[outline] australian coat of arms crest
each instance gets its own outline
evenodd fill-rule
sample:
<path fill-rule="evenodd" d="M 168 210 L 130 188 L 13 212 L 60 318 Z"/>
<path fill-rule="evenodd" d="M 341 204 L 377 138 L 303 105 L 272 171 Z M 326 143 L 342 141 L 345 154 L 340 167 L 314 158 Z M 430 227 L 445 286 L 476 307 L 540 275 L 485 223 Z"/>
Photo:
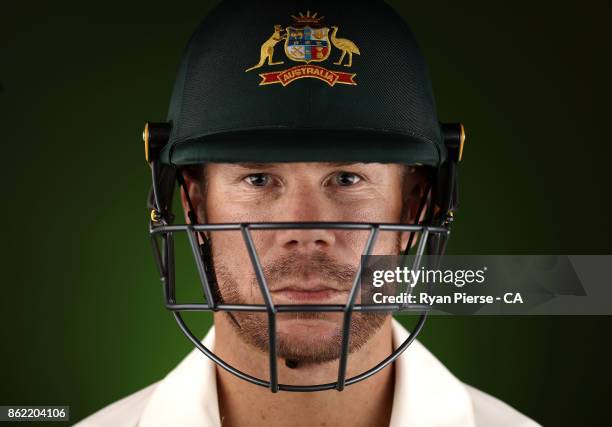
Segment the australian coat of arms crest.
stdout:
<path fill-rule="evenodd" d="M 274 60 L 275 48 L 279 42 L 284 41 L 284 52 L 287 58 L 292 61 L 305 64 L 296 65 L 283 70 L 260 73 L 261 80 L 260 85 L 279 84 L 286 86 L 296 80 L 304 78 L 317 78 L 332 87 L 337 84 L 356 85 L 355 79 L 356 73 L 332 70 L 318 64 L 329 60 L 332 53 L 332 46 L 340 51 L 338 60 L 332 63 L 337 66 L 352 67 L 354 54 L 360 55 L 359 47 L 349 39 L 337 37 L 338 26 L 325 27 L 321 24 L 325 16 L 317 17 L 318 13 L 311 14 L 308 10 L 306 14 L 291 15 L 294 21 L 293 25 L 284 28 L 280 25 L 275 25 L 272 35 L 261 45 L 259 63 L 245 70 L 247 72 L 266 66 L 273 66 L 285 64 L 282 60 Z"/>

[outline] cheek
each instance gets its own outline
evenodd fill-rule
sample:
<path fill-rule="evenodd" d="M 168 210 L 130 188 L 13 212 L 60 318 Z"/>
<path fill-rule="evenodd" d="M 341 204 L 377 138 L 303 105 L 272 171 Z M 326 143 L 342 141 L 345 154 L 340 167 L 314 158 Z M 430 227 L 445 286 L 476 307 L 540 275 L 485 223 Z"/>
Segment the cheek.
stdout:
<path fill-rule="evenodd" d="M 257 222 L 273 221 L 273 214 L 268 203 L 264 203 L 261 199 L 252 199 L 244 200 L 244 195 L 230 187 L 211 188 L 206 195 L 204 206 L 205 206 L 207 223 L 234 223 Z"/>
<path fill-rule="evenodd" d="M 222 293 L 231 287 L 243 296 L 259 300 L 259 288 L 256 281 L 255 269 L 247 249 L 247 245 L 240 231 L 219 231 L 211 233 L 212 251 L 215 269 Z M 273 232 L 253 230 L 251 234 L 259 260 L 264 267 L 268 260 L 266 254 L 273 245 Z"/>
<path fill-rule="evenodd" d="M 253 302 L 252 295 L 255 289 L 250 289 L 250 278 L 253 277 L 253 270 L 242 238 L 240 232 L 228 231 L 230 232 L 216 232 L 211 235 L 213 259 L 217 282 L 225 303 L 230 304 L 238 304 L 242 302 Z"/>
<path fill-rule="evenodd" d="M 380 191 L 376 196 L 373 203 L 367 203 L 357 204 L 353 209 L 350 220 L 358 222 L 379 223 L 388 223 L 392 224 L 403 223 L 402 216 L 402 200 L 400 188 L 388 188 L 389 191 Z M 379 231 L 376 243 L 371 254 L 380 255 L 393 255 L 397 254 L 400 246 L 400 233 L 387 231 Z M 362 235 L 364 237 L 353 243 L 355 250 L 360 252 L 364 249 L 367 237 Z"/>
<path fill-rule="evenodd" d="M 394 188 L 385 188 L 371 193 L 368 197 L 363 200 L 354 202 L 343 206 L 344 215 L 347 220 L 359 222 L 384 223 L 397 223 L 401 222 L 402 208 L 402 199 L 400 190 L 394 191 Z"/>
<path fill-rule="evenodd" d="M 205 200 L 205 207 L 207 222 L 212 223 L 219 223 L 236 222 L 232 219 L 236 216 L 236 210 L 225 200 L 223 189 L 216 186 L 214 182 L 211 182 L 208 189 Z"/>

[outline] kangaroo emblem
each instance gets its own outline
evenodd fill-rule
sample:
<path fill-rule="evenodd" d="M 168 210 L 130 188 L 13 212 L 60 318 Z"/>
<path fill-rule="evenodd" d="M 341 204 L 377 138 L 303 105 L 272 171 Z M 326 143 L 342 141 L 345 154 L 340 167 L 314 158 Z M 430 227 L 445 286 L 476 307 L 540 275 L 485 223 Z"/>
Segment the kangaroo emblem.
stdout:
<path fill-rule="evenodd" d="M 274 32 L 271 37 L 262 44 L 260 51 L 260 59 L 259 63 L 245 70 L 246 73 L 254 69 L 262 67 L 267 61 L 267 65 L 276 65 L 283 64 L 285 61 L 273 61 L 274 48 L 277 43 L 283 40 L 287 37 L 286 34 L 282 34 L 282 30 L 281 25 L 274 25 Z"/>

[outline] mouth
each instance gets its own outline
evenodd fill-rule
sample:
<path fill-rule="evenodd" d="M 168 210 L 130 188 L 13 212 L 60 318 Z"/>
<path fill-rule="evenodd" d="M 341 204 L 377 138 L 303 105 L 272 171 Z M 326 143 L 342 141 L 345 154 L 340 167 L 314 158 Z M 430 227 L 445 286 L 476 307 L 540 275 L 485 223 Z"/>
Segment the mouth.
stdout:
<path fill-rule="evenodd" d="M 314 286 L 288 286 L 270 292 L 271 293 L 276 304 L 281 303 L 286 301 L 291 302 L 323 302 L 329 304 L 344 304 L 349 290 L 341 290 L 327 286 L 321 285 L 316 285 Z"/>

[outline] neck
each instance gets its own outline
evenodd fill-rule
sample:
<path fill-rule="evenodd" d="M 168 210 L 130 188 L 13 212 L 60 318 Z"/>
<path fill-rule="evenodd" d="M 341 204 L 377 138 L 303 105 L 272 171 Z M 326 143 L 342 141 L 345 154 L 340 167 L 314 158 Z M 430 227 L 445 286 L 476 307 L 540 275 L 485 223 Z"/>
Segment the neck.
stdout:
<path fill-rule="evenodd" d="M 217 384 L 220 413 L 223 426 L 300 426 L 333 425 L 370 426 L 389 426 L 393 397 L 394 377 L 393 364 L 368 379 L 347 387 L 342 393 L 334 390 L 306 393 L 285 392 L 271 393 L 268 389 L 248 383 L 217 367 Z M 215 341 L 215 353 L 235 367 L 251 375 L 268 379 L 268 354 L 259 351 L 242 341 L 224 313 L 216 313 L 215 318 L 216 337 L 224 337 Z M 389 355 L 393 349 L 390 317 L 374 336 L 360 349 L 349 356 L 347 372 L 347 378 L 368 370 Z M 287 368 L 283 360 L 278 359 L 278 373 L 280 382 L 290 384 L 312 384 L 334 382 L 337 376 L 338 361 L 320 364 L 299 366 L 295 369 Z"/>

